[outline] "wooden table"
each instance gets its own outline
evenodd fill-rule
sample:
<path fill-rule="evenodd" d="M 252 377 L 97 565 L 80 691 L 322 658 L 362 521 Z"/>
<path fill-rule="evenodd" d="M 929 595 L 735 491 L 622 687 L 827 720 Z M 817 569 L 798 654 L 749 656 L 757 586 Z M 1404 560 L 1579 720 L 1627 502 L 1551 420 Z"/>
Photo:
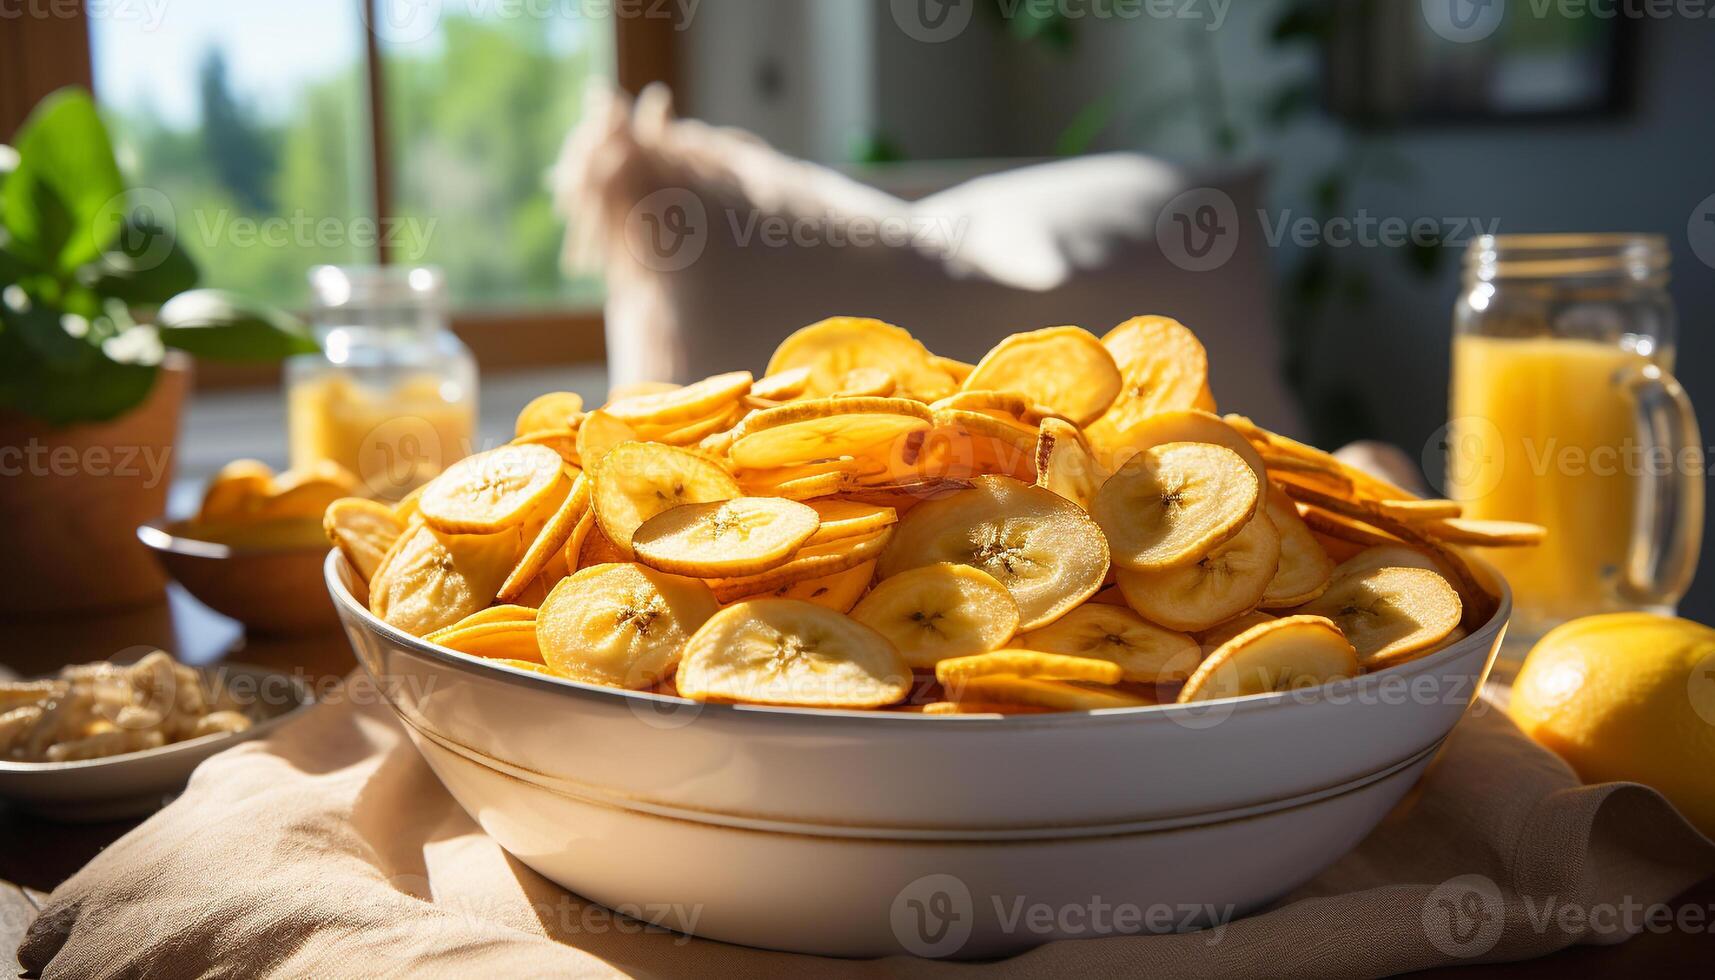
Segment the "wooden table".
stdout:
<path fill-rule="evenodd" d="M 137 645 L 165 647 L 191 663 L 203 665 L 230 660 L 303 673 L 318 686 L 348 674 L 356 665 L 344 636 L 338 633 L 295 639 L 247 639 L 237 624 L 207 609 L 174 587 L 165 605 L 114 616 L 86 617 L 73 621 L 8 626 L 5 661 L 23 675 L 49 672 L 63 663 L 106 658 Z M 16 972 L 15 949 L 45 896 L 105 847 L 137 825 L 138 820 L 79 825 L 52 823 L 0 806 L 0 842 L 28 841 L 29 847 L 0 847 L 0 972 L 10 963 Z M 1698 906 L 1708 911 L 1704 932 L 1645 933 L 1620 946 L 1573 948 L 1540 960 L 1503 966 L 1477 966 L 1430 972 L 1468 980 L 1488 976 L 1560 978 L 1595 973 L 1677 976 L 1709 975 L 1715 956 L 1715 878 L 1682 895 L 1675 906 Z"/>

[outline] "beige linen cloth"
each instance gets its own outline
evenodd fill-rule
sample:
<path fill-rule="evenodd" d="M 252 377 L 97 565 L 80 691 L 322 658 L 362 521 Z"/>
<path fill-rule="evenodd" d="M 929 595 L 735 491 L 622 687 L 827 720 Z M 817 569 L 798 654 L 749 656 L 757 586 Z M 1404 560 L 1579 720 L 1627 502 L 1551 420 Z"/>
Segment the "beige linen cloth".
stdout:
<path fill-rule="evenodd" d="M 653 930 L 569 895 L 509 857 L 444 792 L 365 679 L 353 679 L 336 703 L 324 703 L 269 739 L 235 748 L 203 764 L 180 799 L 113 845 L 54 893 L 18 952 L 25 967 L 46 977 L 258 975 L 375 976 L 500 976 L 1023 977 L 1068 975 L 1373 976 L 1445 964 L 1523 959 L 1581 942 L 1614 942 L 1659 920 L 1659 905 L 1715 871 L 1715 844 L 1695 832 L 1657 793 L 1632 783 L 1582 786 L 1563 762 L 1530 742 L 1489 702 L 1478 702 L 1416 790 L 1360 846 L 1312 882 L 1262 913 L 1201 933 L 1061 941 L 997 963 L 967 964 L 910 959 L 842 961 L 750 949 Z"/>

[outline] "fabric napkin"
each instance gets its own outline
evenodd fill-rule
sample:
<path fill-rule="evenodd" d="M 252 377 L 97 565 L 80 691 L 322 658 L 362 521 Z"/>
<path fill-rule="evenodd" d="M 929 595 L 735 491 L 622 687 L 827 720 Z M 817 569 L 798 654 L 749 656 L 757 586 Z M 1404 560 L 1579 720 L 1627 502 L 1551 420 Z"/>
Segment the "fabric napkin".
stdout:
<path fill-rule="evenodd" d="M 442 789 L 366 678 L 354 677 L 331 699 L 266 740 L 235 747 L 200 766 L 182 797 L 109 848 L 54 893 L 18 951 L 21 964 L 45 977 L 258 975 L 601 976 L 911 977 L 1153 974 L 1237 977 L 1372 976 L 1457 963 L 1507 961 L 1539 956 L 1575 943 L 1607 943 L 1659 924 L 1669 898 L 1715 872 L 1715 844 L 1695 831 L 1655 792 L 1634 784 L 1581 785 L 1568 766 L 1524 737 L 1492 702 L 1478 701 L 1416 789 L 1361 845 L 1312 882 L 1265 911 L 1204 932 L 1057 942 L 999 962 L 971 964 L 911 959 L 835 960 L 744 948 L 653 929 L 570 895 L 503 853 Z"/>

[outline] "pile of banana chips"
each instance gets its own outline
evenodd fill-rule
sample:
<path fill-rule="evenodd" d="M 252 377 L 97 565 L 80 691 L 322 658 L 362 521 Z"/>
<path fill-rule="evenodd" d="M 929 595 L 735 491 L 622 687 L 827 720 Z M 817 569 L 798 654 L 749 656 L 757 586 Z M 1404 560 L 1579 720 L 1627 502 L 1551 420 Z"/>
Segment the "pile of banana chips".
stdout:
<path fill-rule="evenodd" d="M 1143 315 L 1099 337 L 1072 325 L 1013 334 L 973 365 L 934 355 L 902 328 L 871 319 L 836 317 L 795 331 L 778 347 L 761 378 L 737 371 L 687 385 L 633 385 L 592 411 L 572 392 L 546 393 L 521 411 L 512 443 L 459 461 L 395 507 L 350 497 L 327 508 L 324 528 L 368 586 L 370 611 L 393 626 L 473 658 L 584 682 L 720 702 L 950 714 L 1076 711 L 1194 701 L 1306 687 L 1407 662 L 1452 644 L 1492 616 L 1497 601 L 1462 549 L 1535 544 L 1544 532 L 1532 524 L 1464 519 L 1456 501 L 1424 499 L 1239 416 L 1217 416 L 1205 350 L 1190 330 L 1171 318 Z"/>

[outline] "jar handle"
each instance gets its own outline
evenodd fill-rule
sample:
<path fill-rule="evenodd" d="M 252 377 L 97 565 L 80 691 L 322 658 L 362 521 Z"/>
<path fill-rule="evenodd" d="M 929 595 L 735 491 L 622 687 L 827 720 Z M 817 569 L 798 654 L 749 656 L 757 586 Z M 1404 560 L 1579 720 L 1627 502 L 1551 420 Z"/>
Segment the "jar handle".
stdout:
<path fill-rule="evenodd" d="M 1616 373 L 1614 381 L 1632 402 L 1637 435 L 1644 451 L 1637 475 L 1632 538 L 1620 586 L 1623 597 L 1640 605 L 1674 606 L 1685 593 L 1695 572 L 1700 550 L 1704 515 L 1705 474 L 1700 429 L 1689 398 L 1673 375 L 1654 363 L 1644 362 Z"/>

